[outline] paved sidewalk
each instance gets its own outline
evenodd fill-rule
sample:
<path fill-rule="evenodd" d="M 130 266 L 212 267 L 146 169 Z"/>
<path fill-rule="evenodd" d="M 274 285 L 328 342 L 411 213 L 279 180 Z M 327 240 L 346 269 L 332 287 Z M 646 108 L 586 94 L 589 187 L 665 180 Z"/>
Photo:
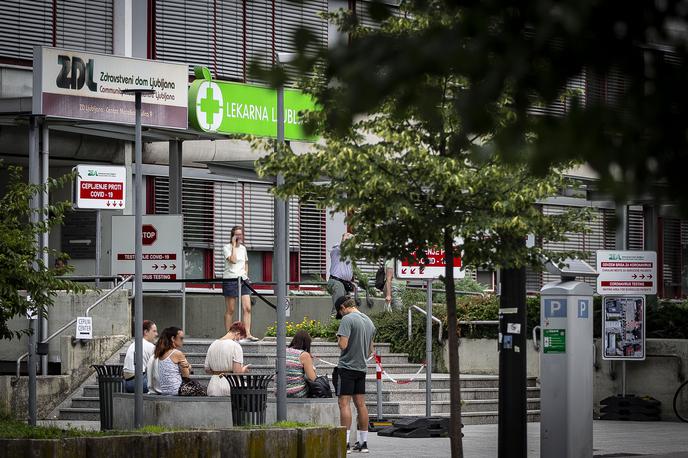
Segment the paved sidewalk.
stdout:
<path fill-rule="evenodd" d="M 594 421 L 594 456 L 613 458 L 640 456 L 646 458 L 688 458 L 688 424 L 669 422 L 624 422 Z M 379 437 L 372 433 L 369 439 L 370 454 L 376 457 L 394 458 L 407 457 L 419 458 L 444 457 L 449 456 L 449 439 L 405 439 L 385 437 Z M 473 425 L 464 427 L 464 455 L 469 458 L 497 457 L 497 425 Z M 528 423 L 528 443 L 529 457 L 539 458 L 539 423 Z"/>

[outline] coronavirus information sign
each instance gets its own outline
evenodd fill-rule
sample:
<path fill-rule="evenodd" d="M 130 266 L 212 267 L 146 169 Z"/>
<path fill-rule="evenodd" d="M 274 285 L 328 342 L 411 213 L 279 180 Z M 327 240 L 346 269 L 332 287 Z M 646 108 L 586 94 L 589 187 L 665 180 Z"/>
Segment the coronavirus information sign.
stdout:
<path fill-rule="evenodd" d="M 76 208 L 81 209 L 112 210 L 121 210 L 125 208 L 126 192 L 126 168 L 118 166 L 86 165 L 78 165 L 75 169 L 78 175 L 75 184 L 74 197 L 73 201 Z"/>

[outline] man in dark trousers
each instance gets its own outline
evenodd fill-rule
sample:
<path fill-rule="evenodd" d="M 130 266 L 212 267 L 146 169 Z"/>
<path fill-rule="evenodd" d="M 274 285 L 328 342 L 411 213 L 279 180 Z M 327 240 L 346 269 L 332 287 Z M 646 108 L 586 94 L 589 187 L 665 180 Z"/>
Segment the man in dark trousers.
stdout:
<path fill-rule="evenodd" d="M 347 428 L 347 453 L 350 453 L 349 444 L 352 415 L 350 404 L 352 398 L 358 414 L 358 439 L 352 450 L 356 452 L 368 453 L 367 439 L 369 419 L 367 407 L 365 403 L 365 389 L 368 357 L 373 353 L 373 340 L 376 330 L 374 325 L 368 316 L 359 311 L 353 298 L 349 296 L 342 296 L 336 302 L 337 315 L 342 317 L 337 333 L 338 345 L 341 351 L 337 371 L 336 392 L 339 398 L 340 418 L 340 424 Z"/>

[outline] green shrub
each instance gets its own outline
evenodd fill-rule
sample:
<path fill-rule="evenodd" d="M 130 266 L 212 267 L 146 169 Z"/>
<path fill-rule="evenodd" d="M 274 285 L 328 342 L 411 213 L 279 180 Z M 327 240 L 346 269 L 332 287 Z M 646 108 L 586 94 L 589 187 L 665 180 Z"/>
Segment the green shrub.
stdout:
<path fill-rule="evenodd" d="M 299 323 L 290 321 L 286 323 L 286 334 L 288 337 L 292 337 L 300 330 L 306 330 L 312 338 L 322 338 L 331 341 L 336 341 L 336 333 L 340 321 L 332 319 L 327 323 L 323 323 L 318 320 L 313 320 L 306 317 Z M 277 330 L 276 324 L 268 327 L 265 335 L 273 337 L 276 336 Z"/>

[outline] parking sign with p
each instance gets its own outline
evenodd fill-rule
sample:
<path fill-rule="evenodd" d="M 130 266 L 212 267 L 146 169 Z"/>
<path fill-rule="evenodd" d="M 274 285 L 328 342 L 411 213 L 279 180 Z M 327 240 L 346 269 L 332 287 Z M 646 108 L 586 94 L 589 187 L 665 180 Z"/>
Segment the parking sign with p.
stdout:
<path fill-rule="evenodd" d="M 550 299 L 544 299 L 544 314 L 545 318 L 567 318 L 567 298 L 552 298 Z"/>

